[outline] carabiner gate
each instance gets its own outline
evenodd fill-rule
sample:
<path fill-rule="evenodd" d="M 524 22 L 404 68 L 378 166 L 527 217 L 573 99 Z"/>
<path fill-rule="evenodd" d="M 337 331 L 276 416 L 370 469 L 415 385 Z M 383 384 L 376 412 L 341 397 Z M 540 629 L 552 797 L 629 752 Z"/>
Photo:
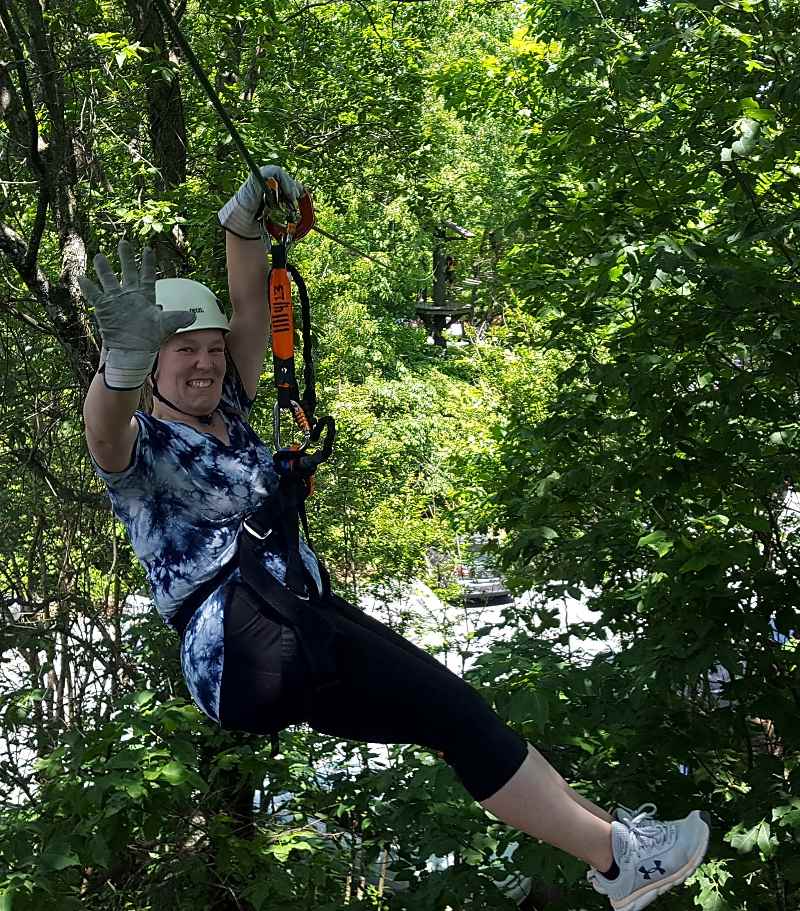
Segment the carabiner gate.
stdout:
<path fill-rule="evenodd" d="M 285 409 L 292 413 L 295 425 L 304 435 L 301 443 L 292 447 L 299 452 L 304 452 L 311 441 L 311 427 L 300 402 L 292 399 L 287 407 L 282 405 L 277 400 L 273 408 L 273 440 L 275 452 L 282 449 L 281 432 L 281 412 Z"/>

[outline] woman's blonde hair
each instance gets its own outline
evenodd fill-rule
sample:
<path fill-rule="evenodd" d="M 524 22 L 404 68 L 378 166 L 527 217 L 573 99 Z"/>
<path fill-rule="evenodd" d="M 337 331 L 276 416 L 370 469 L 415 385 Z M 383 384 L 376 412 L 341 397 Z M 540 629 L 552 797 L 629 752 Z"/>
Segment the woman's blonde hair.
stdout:
<path fill-rule="evenodd" d="M 151 377 L 148 375 L 140 391 L 140 394 L 138 410 L 151 415 L 153 411 L 153 387 Z"/>

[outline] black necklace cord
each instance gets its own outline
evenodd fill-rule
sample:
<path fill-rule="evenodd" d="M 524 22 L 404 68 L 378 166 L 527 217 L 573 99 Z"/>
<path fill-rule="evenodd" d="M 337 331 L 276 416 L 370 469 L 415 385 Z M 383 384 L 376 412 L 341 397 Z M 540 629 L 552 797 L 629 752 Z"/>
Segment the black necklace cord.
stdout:
<path fill-rule="evenodd" d="M 167 399 L 160 393 L 155 382 L 153 384 L 153 396 L 159 401 L 174 410 L 189 417 L 193 418 L 203 425 L 210 426 L 213 422 L 217 409 L 206 415 L 198 415 L 192 414 L 183 410 Z"/>

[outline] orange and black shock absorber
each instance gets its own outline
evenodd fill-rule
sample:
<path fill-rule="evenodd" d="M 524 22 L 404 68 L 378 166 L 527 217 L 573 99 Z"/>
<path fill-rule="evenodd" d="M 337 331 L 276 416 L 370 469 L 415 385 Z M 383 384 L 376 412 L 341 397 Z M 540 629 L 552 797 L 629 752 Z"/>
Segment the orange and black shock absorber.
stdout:
<path fill-rule="evenodd" d="M 272 267 L 269 274 L 268 287 L 272 340 L 274 379 L 277 390 L 277 399 L 274 412 L 276 437 L 275 442 L 276 449 L 280 447 L 280 412 L 285 409 L 291 411 L 296 422 L 307 438 L 310 429 L 308 421 L 299 403 L 300 394 L 295 372 L 294 349 L 294 317 L 290 276 L 288 270 L 286 240 L 272 244 Z"/>
<path fill-rule="evenodd" d="M 310 480 L 317 466 L 331 455 L 336 429 L 332 417 L 315 418 L 316 396 L 312 344 L 310 303 L 306 285 L 298 271 L 287 259 L 287 249 L 291 242 L 305 235 L 313 224 L 314 216 L 310 197 L 307 192 L 299 199 L 297 211 L 291 211 L 285 225 L 277 224 L 264 217 L 264 227 L 274 240 L 271 247 L 272 265 L 268 281 L 268 297 L 271 323 L 274 376 L 277 396 L 273 414 L 274 460 L 279 474 L 293 473 Z M 301 395 L 295 369 L 295 326 L 292 290 L 293 282 L 297 289 L 301 313 L 303 372 L 304 389 Z M 290 411 L 296 426 L 303 435 L 302 443 L 290 446 L 283 445 L 281 438 L 281 415 L 284 409 Z M 270 186 L 279 203 L 279 188 Z M 318 444 L 313 454 L 308 451 L 308 444 Z"/>

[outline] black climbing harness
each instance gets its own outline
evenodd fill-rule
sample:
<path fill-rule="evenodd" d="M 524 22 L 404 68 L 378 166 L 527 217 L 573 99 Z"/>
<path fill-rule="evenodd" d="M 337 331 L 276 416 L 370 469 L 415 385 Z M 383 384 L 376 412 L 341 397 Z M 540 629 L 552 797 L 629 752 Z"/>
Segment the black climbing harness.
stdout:
<path fill-rule="evenodd" d="M 273 412 L 273 462 L 278 480 L 276 488 L 255 511 L 242 521 L 236 558 L 184 600 L 170 622 L 182 637 L 197 608 L 238 568 L 243 582 L 258 602 L 278 614 L 290 633 L 290 639 L 305 661 L 309 678 L 307 691 L 300 697 L 308 709 L 316 693 L 336 682 L 329 577 L 323 565 L 318 562 L 322 585 L 321 591 L 303 562 L 300 548 L 301 528 L 310 547 L 310 538 L 305 502 L 313 491 L 314 472 L 332 453 L 337 429 L 331 416 L 315 417 L 317 403 L 309 295 L 301 274 L 286 258 L 289 245 L 307 233 L 314 218 L 310 196 L 306 192 L 300 200 L 299 212 L 286 211 L 286 225 L 272 220 L 275 206 L 265 202 L 261 226 L 272 238 L 267 294 L 270 317 L 274 381 L 278 393 Z M 291 286 L 295 284 L 300 301 L 303 369 L 303 389 L 301 394 L 295 367 L 295 325 Z M 281 422 L 282 412 L 288 411 L 302 435 L 302 441 L 284 446 Z M 265 569 L 267 552 L 280 556 L 286 563 L 283 585 Z M 277 731 L 272 732 L 272 755 L 278 754 Z M 274 201 L 280 201 L 280 188 L 270 186 Z"/>

